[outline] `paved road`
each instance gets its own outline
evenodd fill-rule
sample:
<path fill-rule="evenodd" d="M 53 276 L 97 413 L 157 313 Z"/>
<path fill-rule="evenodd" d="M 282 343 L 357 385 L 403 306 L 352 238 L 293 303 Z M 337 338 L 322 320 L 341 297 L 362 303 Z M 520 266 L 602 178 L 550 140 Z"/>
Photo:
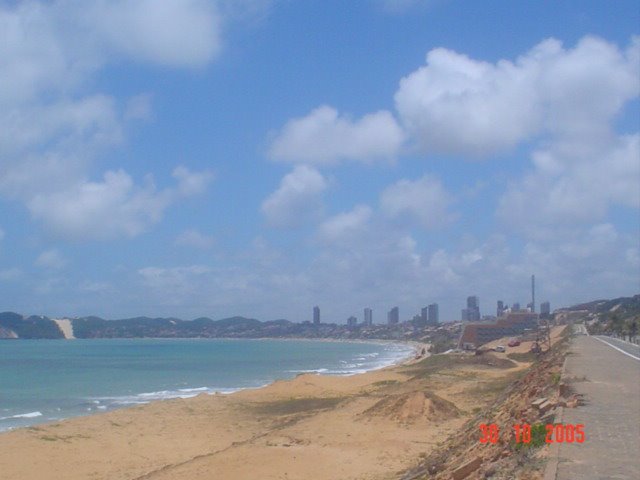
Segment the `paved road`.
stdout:
<path fill-rule="evenodd" d="M 616 349 L 622 350 L 621 353 L 625 353 L 633 358 L 634 357 L 638 360 L 640 360 L 640 346 L 616 338 L 605 336 L 598 335 L 598 336 L 593 337 L 603 342 Z"/>
<path fill-rule="evenodd" d="M 619 344 L 606 336 L 600 340 L 595 337 L 580 335 L 573 339 L 572 348 L 565 365 L 566 375 L 583 380 L 572 383 L 576 392 L 584 395 L 586 405 L 573 409 L 564 409 L 562 423 L 567 424 L 585 424 L 586 441 L 582 444 L 559 444 L 559 459 L 556 480 L 583 479 L 587 480 L 640 479 L 640 361 L 628 355 L 634 355 L 632 347 L 626 355 L 606 344 L 602 340 L 622 349 Z"/>

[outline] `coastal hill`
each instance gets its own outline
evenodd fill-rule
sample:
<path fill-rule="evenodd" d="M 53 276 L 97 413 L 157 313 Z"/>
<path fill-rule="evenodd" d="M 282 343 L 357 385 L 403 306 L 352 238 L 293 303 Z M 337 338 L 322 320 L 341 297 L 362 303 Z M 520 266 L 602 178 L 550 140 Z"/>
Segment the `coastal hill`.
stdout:
<path fill-rule="evenodd" d="M 238 316 L 215 320 L 205 317 L 188 320 L 173 318 L 160 318 L 140 317 L 112 320 L 92 316 L 64 319 L 65 324 L 69 326 L 72 337 L 61 328 L 61 320 L 39 315 L 27 317 L 13 312 L 0 313 L 0 339 L 116 338 L 294 338 L 355 340 L 359 339 L 412 340 L 431 343 L 435 354 L 453 347 L 461 330 L 461 323 L 453 323 L 436 326 L 426 326 L 412 321 L 404 322 L 394 325 L 381 324 L 348 326 L 343 324 L 323 323 L 316 325 L 309 322 L 293 322 L 283 319 L 264 321 Z M 620 336 L 635 336 L 640 322 L 640 294 L 632 297 L 622 297 L 610 300 L 598 300 L 555 310 L 554 317 L 560 323 L 565 323 L 575 318 L 585 321 L 591 333 L 614 334 Z"/>
<path fill-rule="evenodd" d="M 10 312 L 0 313 L 0 339 L 13 339 L 17 338 L 28 339 L 57 339 L 64 338 L 64 334 L 52 320 L 43 316 L 35 316 L 25 317 L 16 313 Z"/>
<path fill-rule="evenodd" d="M 74 338 L 266 338 L 316 338 L 339 339 L 372 339 L 437 341 L 439 345 L 452 346 L 454 337 L 460 332 L 455 328 L 434 327 L 419 328 L 410 322 L 397 325 L 348 326 L 329 323 L 314 325 L 309 322 L 297 323 L 283 319 L 264 321 L 238 316 L 216 320 L 206 317 L 202 317 L 192 320 L 183 320 L 176 318 L 158 318 L 140 317 L 112 320 L 108 320 L 94 316 L 65 319 L 71 326 Z M 0 339 L 56 339 L 65 337 L 56 320 L 43 316 L 34 316 L 28 317 L 12 312 L 0 313 Z"/>
<path fill-rule="evenodd" d="M 595 335 L 599 334 L 612 335 L 624 338 L 637 337 L 640 324 L 640 294 L 632 297 L 622 297 L 610 300 L 598 300 L 557 310 L 555 314 L 557 318 L 565 320 L 574 319 L 584 322 L 590 333 Z"/>

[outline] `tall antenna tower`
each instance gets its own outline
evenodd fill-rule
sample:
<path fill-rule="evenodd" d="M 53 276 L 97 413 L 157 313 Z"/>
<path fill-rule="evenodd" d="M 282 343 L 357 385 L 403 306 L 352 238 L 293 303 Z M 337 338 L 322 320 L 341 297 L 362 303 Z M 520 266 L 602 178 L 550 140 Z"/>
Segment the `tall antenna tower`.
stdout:
<path fill-rule="evenodd" d="M 536 339 L 532 347 L 531 351 L 539 355 L 550 350 L 551 346 L 550 333 L 550 323 L 548 319 L 542 319 L 538 318 L 536 333 Z M 532 313 L 535 313 L 535 275 L 531 275 L 531 293 L 532 297 L 531 302 L 531 309 Z"/>

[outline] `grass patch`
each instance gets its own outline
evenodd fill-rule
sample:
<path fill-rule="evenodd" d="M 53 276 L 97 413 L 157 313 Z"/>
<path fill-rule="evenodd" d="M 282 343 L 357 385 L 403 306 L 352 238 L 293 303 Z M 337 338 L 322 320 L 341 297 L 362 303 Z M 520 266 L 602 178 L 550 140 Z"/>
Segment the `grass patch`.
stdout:
<path fill-rule="evenodd" d="M 372 386 L 378 387 L 382 387 L 392 385 L 398 384 L 400 382 L 397 380 L 385 380 L 381 381 L 378 381 L 373 383 Z"/>
<path fill-rule="evenodd" d="M 497 357 L 490 354 L 477 355 L 459 354 L 444 354 L 440 355 L 434 355 L 414 364 L 405 367 L 399 372 L 409 375 L 413 378 L 426 378 L 435 373 L 439 373 L 449 369 L 455 369 L 468 366 L 475 367 L 482 367 L 502 369 L 506 369 L 513 368 L 517 366 L 512 360 Z"/>
<path fill-rule="evenodd" d="M 477 387 L 468 390 L 470 393 L 480 398 L 489 398 L 503 392 L 513 383 L 526 374 L 526 372 L 520 371 L 512 372 L 501 377 L 482 381 Z"/>
<path fill-rule="evenodd" d="M 546 444 L 546 437 L 547 433 L 546 428 L 546 424 L 540 423 L 535 424 L 531 425 L 531 439 L 529 443 L 522 443 L 524 442 L 517 443 L 512 438 L 513 447 L 516 451 L 524 449 L 538 448 Z"/>
<path fill-rule="evenodd" d="M 254 405 L 253 409 L 259 413 L 271 415 L 286 415 L 304 413 L 321 410 L 332 409 L 348 397 L 331 397 L 329 398 L 293 398 L 285 400 L 270 402 L 266 402 Z"/>
<path fill-rule="evenodd" d="M 558 372 L 552 374 L 551 379 L 553 385 L 558 385 L 560 382 L 561 376 L 562 375 Z"/>
<path fill-rule="evenodd" d="M 526 352 L 524 353 L 511 353 L 507 354 L 507 358 L 508 358 L 515 361 L 531 363 L 536 361 L 537 357 L 535 353 L 530 352 Z"/>
<path fill-rule="evenodd" d="M 60 440 L 64 442 L 68 443 L 75 439 L 87 439 L 91 437 L 80 434 L 76 435 L 43 435 L 38 438 L 45 441 L 49 441 L 51 442 Z"/>

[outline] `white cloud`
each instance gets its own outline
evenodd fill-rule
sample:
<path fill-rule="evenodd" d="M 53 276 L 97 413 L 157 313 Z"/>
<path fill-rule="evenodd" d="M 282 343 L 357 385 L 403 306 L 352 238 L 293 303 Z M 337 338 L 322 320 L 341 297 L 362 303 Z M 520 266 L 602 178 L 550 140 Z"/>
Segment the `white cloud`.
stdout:
<path fill-rule="evenodd" d="M 498 209 L 498 216 L 508 224 L 532 234 L 541 229 L 554 229 L 557 225 L 580 224 L 603 220 L 612 206 L 617 205 L 640 209 L 640 161 L 640 134 L 613 137 L 607 142 L 556 143 L 533 154 L 534 170 L 519 180 L 514 180 L 501 198 Z"/>
<path fill-rule="evenodd" d="M 220 20 L 212 3 L 204 0 L 164 0 L 160 2 L 153 0 L 139 0 L 132 2 L 125 0 L 102 0 L 90 3 L 78 1 L 66 2 L 75 16 L 79 19 L 81 26 L 94 33 L 98 46 L 110 47 L 115 53 L 156 64 L 178 67 L 188 67 L 205 65 L 220 51 Z"/>
<path fill-rule="evenodd" d="M 12 268 L 0 270 L 0 281 L 8 282 L 16 280 L 21 277 L 22 277 L 23 273 L 19 268 L 15 267 Z"/>
<path fill-rule="evenodd" d="M 382 111 L 367 115 L 355 121 L 338 114 L 337 110 L 329 106 L 321 106 L 305 117 L 289 120 L 272 143 L 269 154 L 273 159 L 319 165 L 334 164 L 342 160 L 355 160 L 367 162 L 394 159 L 398 154 L 404 139 L 402 130 L 390 112 Z"/>
<path fill-rule="evenodd" d="M 341 213 L 327 219 L 319 226 L 318 233 L 320 240 L 326 243 L 339 245 L 345 243 L 349 244 L 355 240 L 359 242 L 366 240 L 365 232 L 367 231 L 372 216 L 372 212 L 371 208 L 365 205 L 357 205 L 350 212 Z"/>
<path fill-rule="evenodd" d="M 597 298 L 611 298 L 616 296 L 633 294 L 638 285 L 639 265 L 629 261 L 629 252 L 637 251 L 637 239 L 632 235 L 622 235 L 612 224 L 604 223 L 585 227 L 578 227 L 564 233 L 545 239 L 530 241 L 525 245 L 522 257 L 508 267 L 509 275 L 518 275 L 522 277 L 526 273 L 540 272 L 540 276 L 544 279 L 546 294 L 561 300 L 564 305 Z"/>
<path fill-rule="evenodd" d="M 165 209 L 180 198 L 202 192 L 208 174 L 192 173 L 183 168 L 176 169 L 179 182 L 177 188 L 158 191 L 149 178 L 143 187 L 135 186 L 132 178 L 122 170 L 106 172 L 102 182 L 93 182 L 83 181 L 64 191 L 36 195 L 29 201 L 28 206 L 33 216 L 43 222 L 52 232 L 61 237 L 71 239 L 109 239 L 122 236 L 131 237 L 138 235 L 160 220 Z"/>
<path fill-rule="evenodd" d="M 127 120 L 149 120 L 152 116 L 152 95 L 148 93 L 132 96 L 127 102 L 124 113 L 124 118 Z"/>
<path fill-rule="evenodd" d="M 211 248 L 215 244 L 215 240 L 213 236 L 205 235 L 196 230 L 191 229 L 183 232 L 178 236 L 176 240 L 176 244 L 183 246 L 196 248 L 201 249 L 207 249 Z"/>
<path fill-rule="evenodd" d="M 432 49 L 427 55 L 427 65 L 403 78 L 395 96 L 396 106 L 404 126 L 417 143 L 426 151 L 481 156 L 510 148 L 541 133 L 560 135 L 579 134 L 598 135 L 607 134 L 602 129 L 620 109 L 624 102 L 638 95 L 638 66 L 634 59 L 638 56 L 639 40 L 634 37 L 627 53 L 620 52 L 616 46 L 595 37 L 584 37 L 574 49 L 563 49 L 559 41 L 551 39 L 543 41 L 514 62 L 502 60 L 494 64 L 475 60 L 443 48 Z"/>
<path fill-rule="evenodd" d="M 431 50 L 427 55 L 427 66 L 422 67 L 401 80 L 399 89 L 395 96 L 396 107 L 404 126 L 423 149 L 433 152 L 446 152 L 481 155 L 512 146 L 536 131 L 541 118 L 535 90 L 535 80 L 524 65 L 518 66 L 505 61 L 495 65 L 473 60 L 465 56 L 443 48 Z"/>
<path fill-rule="evenodd" d="M 66 152 L 80 145 L 93 150 L 98 146 L 107 146 L 119 143 L 122 138 L 122 132 L 113 98 L 99 94 L 76 100 L 63 99 L 54 103 L 7 106 L 0 114 L 0 125 L 4 126 L 0 133 L 0 151 L 6 159 L 29 151 L 34 152 L 49 151 L 53 148 Z"/>
<path fill-rule="evenodd" d="M 81 291 L 94 294 L 99 293 L 106 292 L 112 289 L 112 287 L 109 283 L 105 282 L 83 281 L 77 286 Z"/>
<path fill-rule="evenodd" d="M 317 170 L 303 165 L 295 167 L 292 172 L 284 176 L 278 189 L 265 199 L 261 207 L 269 225 L 276 227 L 294 227 L 299 226 L 311 220 L 318 218 L 322 210 L 321 197 L 322 192 L 327 188 L 327 183 L 323 176 Z"/>
<path fill-rule="evenodd" d="M 206 172 L 194 174 L 179 166 L 173 173 L 179 184 L 177 192 L 156 192 L 150 187 L 134 188 L 124 172 L 107 172 L 103 183 L 87 182 L 86 177 L 93 159 L 104 150 L 123 141 L 126 121 L 148 119 L 151 111 L 151 96 L 147 92 L 122 102 L 104 93 L 88 93 L 94 76 L 109 63 L 129 59 L 133 61 L 178 68 L 200 67 L 214 59 L 220 49 L 220 16 L 212 3 L 204 0 L 130 1 L 121 0 L 85 2 L 78 0 L 56 0 L 49 2 L 11 2 L 0 5 L 0 172 L 0 194 L 23 201 L 34 215 L 58 233 L 70 232 L 76 238 L 110 237 L 116 235 L 135 235 L 157 221 L 166 205 L 176 198 L 203 192 L 212 177 Z M 113 213 L 124 215 L 122 220 L 110 218 Z M 82 232 L 86 226 L 95 231 Z M 90 217 L 95 214 L 98 220 L 92 221 Z"/>
<path fill-rule="evenodd" d="M 209 171 L 197 172 L 192 172 L 184 166 L 178 166 L 172 171 L 172 176 L 178 180 L 178 190 L 182 196 L 192 196 L 201 194 L 205 192 L 209 184 L 214 178 L 213 173 Z"/>
<path fill-rule="evenodd" d="M 381 228 L 367 207 L 361 206 L 334 217 L 325 224 L 326 241 L 321 242 L 310 261 L 300 265 L 289 246 L 277 249 L 258 238 L 254 250 L 228 264 L 149 267 L 139 270 L 134 289 L 130 284 L 123 288 L 141 292 L 147 302 L 160 312 L 174 312 L 182 317 L 186 311 L 195 316 L 208 315 L 216 317 L 237 314 L 251 315 L 261 319 L 286 318 L 297 321 L 309 319 L 312 305 L 321 305 L 323 320 L 342 322 L 351 314 L 359 314 L 364 306 L 373 307 L 376 321 L 384 321 L 385 313 L 394 305 L 400 305 L 401 319 L 410 319 L 422 307 L 434 301 L 440 304 L 442 319 L 457 319 L 468 295 L 479 294 L 482 313 L 495 313 L 495 300 L 528 302 L 530 275 L 536 273 L 539 301 L 550 300 L 553 308 L 596 298 L 604 298 L 637 293 L 639 261 L 637 238 L 623 234 L 607 223 L 572 229 L 559 236 L 526 242 L 524 248 L 514 247 L 507 236 L 495 235 L 483 241 L 467 239 L 456 245 L 449 244 L 425 251 L 413 237 L 397 229 Z"/>
<path fill-rule="evenodd" d="M 427 175 L 415 181 L 403 179 L 388 187 L 382 192 L 380 202 L 382 211 L 387 217 L 418 224 L 427 229 L 439 228 L 448 224 L 453 220 L 454 216 L 448 209 L 453 199 L 437 178 Z"/>
<path fill-rule="evenodd" d="M 66 261 L 59 251 L 55 249 L 51 249 L 41 253 L 35 261 L 35 265 L 43 268 L 50 269 L 60 269 L 66 265 Z"/>
<path fill-rule="evenodd" d="M 67 91 L 81 83 L 86 77 L 100 68 L 112 57 L 125 57 L 156 64 L 177 67 L 200 66 L 212 60 L 220 49 L 220 19 L 211 3 L 204 0 L 166 0 L 160 3 L 150 0 L 131 2 L 124 0 L 99 0 L 88 3 L 80 0 L 60 0 L 49 2 L 17 2 L 16 6 L 0 6 L 0 78 L 0 100 L 22 101 L 50 89 Z"/>
<path fill-rule="evenodd" d="M 163 304 L 182 304 L 192 298 L 197 297 L 203 288 L 203 278 L 210 278 L 212 269 L 206 266 L 200 265 L 189 265 L 191 266 L 169 267 L 171 268 L 157 267 L 146 267 L 138 270 L 138 274 L 142 281 L 143 285 L 160 298 Z"/>

